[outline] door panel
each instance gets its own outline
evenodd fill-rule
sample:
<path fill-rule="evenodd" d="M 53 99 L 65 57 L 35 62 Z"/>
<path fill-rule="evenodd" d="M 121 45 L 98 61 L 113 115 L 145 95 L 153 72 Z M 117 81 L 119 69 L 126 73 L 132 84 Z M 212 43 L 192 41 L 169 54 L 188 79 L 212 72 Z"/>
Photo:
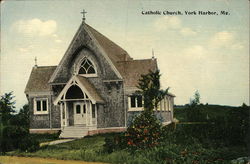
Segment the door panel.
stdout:
<path fill-rule="evenodd" d="M 86 107 L 83 107 L 86 105 L 83 103 L 74 103 L 74 124 L 77 125 L 82 124 L 86 124 Z M 84 112 L 85 110 L 85 114 Z"/>

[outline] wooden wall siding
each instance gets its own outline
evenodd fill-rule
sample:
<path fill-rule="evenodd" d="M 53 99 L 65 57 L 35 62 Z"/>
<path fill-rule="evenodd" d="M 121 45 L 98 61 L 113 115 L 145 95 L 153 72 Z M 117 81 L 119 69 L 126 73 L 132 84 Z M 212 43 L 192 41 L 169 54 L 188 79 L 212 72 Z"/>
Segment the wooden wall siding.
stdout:
<path fill-rule="evenodd" d="M 49 122 L 50 124 L 49 117 L 49 113 L 47 114 L 38 114 L 34 115 L 34 97 L 29 97 L 29 102 L 30 106 L 29 111 L 30 109 L 30 128 L 33 129 L 46 128 L 50 128 Z M 48 106 L 50 106 L 50 101 L 49 96 L 39 96 L 39 98 L 47 98 L 49 99 L 48 102 L 49 103 Z"/>
<path fill-rule="evenodd" d="M 167 111 L 154 111 L 155 116 L 156 114 L 157 119 L 158 119 L 162 122 L 168 122 L 173 120 L 171 113 L 173 112 Z M 129 126 L 135 117 L 141 113 L 141 111 L 129 111 L 127 114 L 127 126 Z"/>
<path fill-rule="evenodd" d="M 59 105 L 55 106 L 53 104 L 53 100 L 52 103 L 52 110 L 51 108 L 52 114 L 52 128 L 61 128 L 61 119 L 60 110 L 60 106 Z"/>
<path fill-rule="evenodd" d="M 97 117 L 97 122 L 98 128 L 111 127 L 120 127 L 125 125 L 125 121 L 124 114 L 125 110 L 124 105 L 123 92 L 123 88 L 121 83 L 119 84 L 112 83 L 110 84 L 103 83 L 99 85 L 103 90 L 101 90 L 100 94 L 103 98 L 106 103 L 104 105 L 100 105 L 98 106 Z M 109 87 L 105 86 L 107 85 L 111 85 Z"/>

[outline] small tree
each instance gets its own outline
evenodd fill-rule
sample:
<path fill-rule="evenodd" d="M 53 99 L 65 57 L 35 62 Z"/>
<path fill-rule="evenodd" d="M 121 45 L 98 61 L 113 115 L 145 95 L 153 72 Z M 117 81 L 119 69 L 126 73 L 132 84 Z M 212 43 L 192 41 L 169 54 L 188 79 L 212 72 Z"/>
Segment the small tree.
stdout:
<path fill-rule="evenodd" d="M 200 103 L 200 95 L 198 91 L 199 90 L 197 90 L 194 95 L 194 98 L 190 100 L 190 105 L 199 105 Z"/>
<path fill-rule="evenodd" d="M 140 90 L 138 93 L 142 95 L 144 99 L 144 111 L 134 119 L 128 128 L 126 133 L 127 143 L 128 147 L 134 149 L 139 149 L 150 148 L 155 146 L 160 142 L 161 138 L 162 126 L 160 122 L 156 117 L 153 112 L 153 108 L 157 108 L 158 103 L 162 100 L 167 93 L 169 88 L 165 90 L 161 90 L 160 87 L 160 74 L 158 69 L 155 73 L 151 71 L 146 75 L 142 75 L 140 80 L 139 81 L 139 85 L 138 87 Z"/>
<path fill-rule="evenodd" d="M 142 95 L 144 99 L 144 110 L 154 111 L 152 110 L 155 108 L 157 108 L 158 103 L 167 95 L 169 88 L 168 88 L 165 90 L 160 89 L 160 75 L 161 77 L 159 70 L 155 71 L 156 72 L 151 71 L 147 74 L 146 75 L 142 75 L 140 79 L 139 80 L 139 84 L 137 87 L 141 90 L 136 93 L 138 93 Z"/>
<path fill-rule="evenodd" d="M 13 116 L 10 123 L 11 123 L 11 125 L 21 126 L 25 128 L 29 128 L 29 106 L 30 105 L 26 104 L 20 109 L 19 113 Z"/>
<path fill-rule="evenodd" d="M 205 121 L 206 119 L 206 117 L 203 111 L 201 106 L 200 105 L 200 95 L 198 91 L 196 91 L 194 95 L 194 98 L 190 100 L 190 104 L 188 105 L 187 106 L 187 119 L 190 121 Z"/>

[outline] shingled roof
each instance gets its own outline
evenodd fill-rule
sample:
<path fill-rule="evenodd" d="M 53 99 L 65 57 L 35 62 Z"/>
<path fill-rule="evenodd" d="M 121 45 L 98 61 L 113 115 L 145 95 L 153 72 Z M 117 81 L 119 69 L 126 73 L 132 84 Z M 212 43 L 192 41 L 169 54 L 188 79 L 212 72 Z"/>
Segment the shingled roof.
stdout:
<path fill-rule="evenodd" d="M 78 76 L 80 75 L 76 76 L 77 78 L 86 89 L 89 93 L 92 98 L 97 102 L 103 103 L 104 101 L 98 93 L 94 86 L 88 81 L 88 79 L 82 76 Z"/>
<path fill-rule="evenodd" d="M 45 92 L 50 91 L 49 85 L 48 82 L 51 76 L 56 68 L 56 66 L 40 66 L 38 67 L 33 67 L 32 71 L 29 78 L 28 82 L 25 89 L 25 93 L 32 92 Z"/>
<path fill-rule="evenodd" d="M 129 60 L 133 60 L 125 50 L 102 34 L 90 26 L 86 24 L 85 24 L 90 31 L 98 42 L 103 49 L 114 64 L 116 65 L 116 62 L 121 61 Z"/>
<path fill-rule="evenodd" d="M 157 68 L 157 61 L 154 59 L 145 59 L 143 60 L 138 60 L 124 61 L 118 62 L 118 68 L 121 73 L 121 74 L 124 79 L 124 83 L 126 87 L 135 87 L 138 85 L 138 81 L 142 75 L 149 73 L 150 69 L 151 71 L 155 71 Z"/>
<path fill-rule="evenodd" d="M 88 30 L 93 36 L 105 52 L 117 70 L 121 75 L 124 80 L 125 86 L 128 87 L 135 87 L 138 85 L 138 81 L 142 74 L 146 74 L 151 70 L 153 71 L 157 69 L 157 61 L 152 59 L 138 60 L 133 60 L 126 51 L 103 35 L 90 26 L 85 23 L 80 26 L 79 30 L 84 30 L 82 29 L 87 28 Z M 51 78 L 52 75 L 56 68 L 56 66 L 45 66 L 41 67 L 35 67 L 33 68 L 27 85 L 25 91 L 25 93 L 30 92 L 39 92 L 50 91 L 48 82 Z"/>
<path fill-rule="evenodd" d="M 135 87 L 138 85 L 138 81 L 142 74 L 146 74 L 151 70 L 153 71 L 157 69 L 157 62 L 156 60 L 148 59 L 138 60 L 134 60 L 130 57 L 128 53 L 118 45 L 100 33 L 90 26 L 86 24 L 87 27 L 101 46 L 117 69 L 122 76 L 125 82 L 125 86 L 130 87 Z"/>

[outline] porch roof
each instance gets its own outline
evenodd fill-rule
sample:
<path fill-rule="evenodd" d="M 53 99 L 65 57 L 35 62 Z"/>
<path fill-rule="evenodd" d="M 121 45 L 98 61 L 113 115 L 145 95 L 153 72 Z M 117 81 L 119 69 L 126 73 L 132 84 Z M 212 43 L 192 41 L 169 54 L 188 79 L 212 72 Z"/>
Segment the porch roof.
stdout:
<path fill-rule="evenodd" d="M 101 96 L 100 96 L 95 88 L 88 80 L 88 79 L 82 76 L 76 75 L 74 75 L 67 83 L 63 89 L 57 97 L 54 102 L 54 105 L 58 104 L 59 101 L 63 99 L 64 101 L 65 96 L 64 96 L 67 92 L 69 88 L 73 85 L 78 85 L 80 88 L 89 98 L 94 104 L 97 103 L 104 103 L 104 101 Z"/>
<path fill-rule="evenodd" d="M 97 102 L 103 103 L 104 101 L 98 93 L 96 89 L 88 80 L 88 79 L 82 76 L 76 75 L 76 77 L 79 81 L 85 88 L 92 98 Z"/>

